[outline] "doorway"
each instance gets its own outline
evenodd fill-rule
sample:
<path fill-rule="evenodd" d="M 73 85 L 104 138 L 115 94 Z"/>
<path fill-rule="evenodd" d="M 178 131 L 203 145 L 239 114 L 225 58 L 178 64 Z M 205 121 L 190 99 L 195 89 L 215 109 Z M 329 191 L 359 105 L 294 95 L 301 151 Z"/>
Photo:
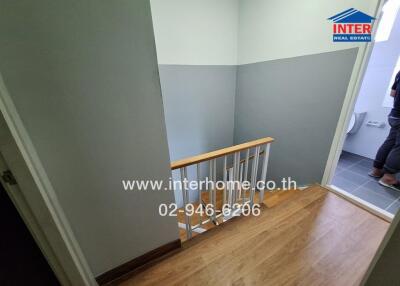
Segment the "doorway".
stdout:
<path fill-rule="evenodd" d="M 377 151 L 388 135 L 390 128 L 387 118 L 393 106 L 393 99 L 390 94 L 395 77 L 400 70 L 400 27 L 399 0 L 390 0 L 385 3 L 382 10 L 383 14 L 375 36 L 375 41 L 351 118 L 346 130 L 346 136 L 341 154 L 330 185 L 342 194 L 354 200 L 372 210 L 390 218 L 400 209 L 400 192 L 380 185 L 378 179 L 367 175 L 372 169 L 375 156 Z"/>
<path fill-rule="evenodd" d="M 74 239 L 53 191 L 47 182 L 47 178 L 41 172 L 41 167 L 31 151 L 34 150 L 13 104 L 0 74 L 0 174 L 4 176 L 4 172 L 8 172 L 9 178 L 15 178 L 15 183 L 6 183 L 7 177 L 0 176 L 0 182 L 17 210 L 19 215 L 40 249 L 61 285 L 98 285 Z M 1 280 L 4 276 L 0 276 L 0 285 L 4 285 Z M 45 285 L 41 283 L 37 285 Z"/>
<path fill-rule="evenodd" d="M 0 251 L 1 255 L 0 264 L 0 285 L 6 286 L 9 285 L 40 285 L 47 286 L 60 285 L 52 270 L 46 260 L 23 221 L 8 195 L 0 183 L 0 227 L 2 233 L 0 237 Z"/>

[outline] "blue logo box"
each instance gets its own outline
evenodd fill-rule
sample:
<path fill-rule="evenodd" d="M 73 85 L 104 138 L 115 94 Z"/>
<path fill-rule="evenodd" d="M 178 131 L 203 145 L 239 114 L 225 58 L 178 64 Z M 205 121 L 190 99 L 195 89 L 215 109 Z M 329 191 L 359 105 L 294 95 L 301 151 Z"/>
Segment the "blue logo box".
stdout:
<path fill-rule="evenodd" d="M 370 34 L 334 34 L 333 37 L 333 42 L 370 42 L 372 38 Z"/>

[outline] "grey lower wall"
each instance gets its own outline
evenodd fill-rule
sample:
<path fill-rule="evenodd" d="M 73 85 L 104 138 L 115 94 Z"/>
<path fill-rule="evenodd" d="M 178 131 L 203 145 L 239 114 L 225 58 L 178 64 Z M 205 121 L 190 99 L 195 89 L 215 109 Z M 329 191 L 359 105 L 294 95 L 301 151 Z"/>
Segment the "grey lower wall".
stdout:
<path fill-rule="evenodd" d="M 358 50 L 357 48 L 346 50 L 244 65 L 238 66 L 237 79 L 237 89 L 235 105 L 235 122 L 234 143 L 236 144 L 262 137 L 269 136 L 274 137 L 276 141 L 271 148 L 271 159 L 269 167 L 269 179 L 279 180 L 283 177 L 290 176 L 300 184 L 307 184 L 321 181 L 331 145 Z"/>
<path fill-rule="evenodd" d="M 32 0 L 10 1 L 0 2 L 0 68 L 7 88 L 73 230 L 79 244 L 95 275 L 100 274 L 179 237 L 176 217 L 160 217 L 158 210 L 159 203 L 173 203 L 173 193 L 166 191 L 123 191 L 121 179 L 149 179 L 168 180 L 170 175 L 169 158 L 156 54 L 149 1 L 143 0 L 100 1 L 96 0 L 77 1 Z"/>
<path fill-rule="evenodd" d="M 164 65 L 159 65 L 159 69 L 164 107 L 170 156 L 172 161 L 233 145 L 234 119 L 234 104 L 236 88 L 236 66 Z M 182 203 L 179 189 L 175 196 L 178 204 Z M 189 175 L 192 175 L 194 170 L 189 169 Z M 174 178 L 179 175 L 174 171 Z"/>

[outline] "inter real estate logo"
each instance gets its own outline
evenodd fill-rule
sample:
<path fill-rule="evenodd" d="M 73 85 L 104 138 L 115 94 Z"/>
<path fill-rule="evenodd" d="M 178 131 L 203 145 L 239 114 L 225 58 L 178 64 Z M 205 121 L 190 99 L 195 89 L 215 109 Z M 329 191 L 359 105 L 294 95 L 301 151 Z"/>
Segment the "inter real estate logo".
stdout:
<path fill-rule="evenodd" d="M 372 38 L 371 35 L 372 26 L 372 22 L 375 18 L 353 8 L 351 8 L 329 18 L 327 19 L 333 21 L 333 42 L 370 42 Z"/>

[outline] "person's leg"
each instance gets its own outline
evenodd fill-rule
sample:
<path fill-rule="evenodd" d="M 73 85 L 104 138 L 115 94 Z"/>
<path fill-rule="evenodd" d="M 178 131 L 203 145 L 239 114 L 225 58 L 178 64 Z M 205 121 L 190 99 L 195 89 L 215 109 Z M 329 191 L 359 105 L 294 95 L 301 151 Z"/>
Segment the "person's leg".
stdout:
<path fill-rule="evenodd" d="M 400 171 L 400 128 L 396 128 L 396 141 L 395 145 L 389 153 L 384 166 L 384 170 L 385 174 L 383 178 L 382 179 L 383 182 L 387 184 L 397 184 L 398 182 L 395 175 Z"/>
<path fill-rule="evenodd" d="M 392 149 L 396 144 L 397 130 L 393 128 L 391 128 L 390 132 L 387 138 L 383 144 L 382 144 L 377 153 L 374 162 L 373 166 L 374 168 L 370 175 L 376 177 L 380 177 L 384 174 L 383 169 L 389 154 L 392 150 Z"/>

